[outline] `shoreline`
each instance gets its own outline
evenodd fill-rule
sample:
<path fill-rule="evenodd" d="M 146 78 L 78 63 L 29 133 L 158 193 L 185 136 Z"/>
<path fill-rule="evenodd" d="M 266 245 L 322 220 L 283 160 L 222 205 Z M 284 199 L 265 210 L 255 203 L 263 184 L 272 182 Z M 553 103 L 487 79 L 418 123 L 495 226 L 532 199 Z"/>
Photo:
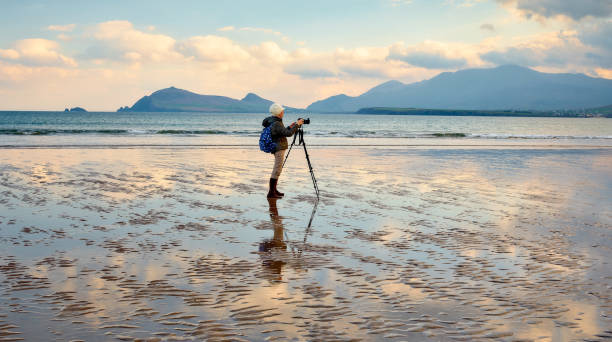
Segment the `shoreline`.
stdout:
<path fill-rule="evenodd" d="M 552 144 L 548 145 L 508 144 L 467 144 L 463 145 L 457 144 L 432 144 L 428 145 L 420 144 L 387 144 L 383 145 L 373 144 L 307 144 L 307 148 L 356 148 L 360 148 L 364 147 L 382 149 L 395 149 L 399 148 L 416 149 L 478 149 L 500 149 L 523 150 L 535 150 L 539 149 L 546 150 L 570 150 L 575 149 L 579 150 L 598 149 L 612 149 L 612 145 L 566 145 Z M 255 145 L 249 144 L 242 145 L 238 144 L 190 144 L 186 145 L 172 144 L 129 144 L 107 145 L 95 145 L 0 145 L 0 149 L 138 149 L 142 148 L 151 149 L 171 149 L 175 148 L 182 149 L 246 149 L 259 151 L 259 147 Z M 295 145 L 294 148 L 302 148 L 301 146 Z"/>
<path fill-rule="evenodd" d="M 516 114 L 512 114 L 513 110 L 459 109 L 432 109 L 410 108 L 376 107 L 366 107 L 353 112 L 319 112 L 309 111 L 305 109 L 292 110 L 288 110 L 286 114 L 297 115 L 307 115 L 311 114 L 324 115 L 365 115 L 388 116 L 421 116 L 425 117 L 429 116 L 444 117 L 490 117 L 513 118 L 579 118 L 583 119 L 604 118 L 612 118 L 608 112 L 603 114 L 595 112 L 591 113 L 560 114 L 555 112 L 555 110 L 524 110 L 526 111 L 515 110 Z M 232 114 L 247 115 L 255 115 L 264 116 L 269 114 L 264 111 L 260 112 L 196 111 L 118 111 L 92 111 L 40 110 L 0 110 L 0 114 L 15 113 L 38 113 L 61 114 L 115 114 L 120 113 L 126 115 L 153 114 L 170 114 L 174 113 L 185 114 L 205 114 L 226 115 L 231 116 Z M 561 109 L 559 111 L 570 112 L 573 110 Z"/>

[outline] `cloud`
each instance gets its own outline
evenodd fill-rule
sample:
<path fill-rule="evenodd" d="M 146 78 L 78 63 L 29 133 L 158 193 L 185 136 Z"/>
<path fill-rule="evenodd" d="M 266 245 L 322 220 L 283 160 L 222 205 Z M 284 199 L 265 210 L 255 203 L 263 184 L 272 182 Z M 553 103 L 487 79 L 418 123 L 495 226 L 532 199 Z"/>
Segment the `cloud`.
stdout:
<path fill-rule="evenodd" d="M 358 77 L 375 78 L 381 79 L 401 77 L 405 75 L 406 66 L 387 59 L 389 52 L 389 47 L 362 47 L 351 49 L 344 49 L 340 48 L 335 51 L 333 56 L 336 64 L 343 75 Z"/>
<path fill-rule="evenodd" d="M 255 32 L 260 32 L 274 35 L 278 36 L 282 36 L 282 33 L 271 29 L 254 27 L 243 27 L 236 30 L 240 31 Z"/>
<path fill-rule="evenodd" d="M 283 66 L 283 71 L 289 74 L 296 75 L 303 79 L 328 78 L 339 76 L 340 72 L 331 54 L 322 54 L 324 53 L 315 54 L 305 48 L 299 48 L 291 54 L 291 59 Z"/>
<path fill-rule="evenodd" d="M 255 46 L 252 46 L 249 50 L 250 54 L 262 63 L 267 64 L 272 64 L 281 65 L 288 61 L 289 57 L 289 53 L 283 49 L 275 42 L 267 41 Z"/>
<path fill-rule="evenodd" d="M 15 42 L 13 49 L 0 49 L 0 58 L 22 64 L 34 66 L 59 66 L 76 67 L 77 65 L 76 61 L 72 58 L 65 56 L 59 52 L 59 44 L 55 41 L 39 38 L 34 38 L 30 39 L 25 39 Z"/>
<path fill-rule="evenodd" d="M 472 7 L 478 3 L 485 1 L 483 0 L 446 0 L 445 3 L 446 4 L 454 5 L 460 7 Z"/>
<path fill-rule="evenodd" d="M 108 61 L 135 63 L 147 62 L 152 63 L 205 63 L 219 72 L 225 72 L 231 70 L 243 70 L 257 64 L 280 67 L 289 61 L 289 52 L 285 51 L 276 42 L 265 41 L 257 45 L 246 47 L 228 38 L 215 35 L 195 36 L 178 42 L 170 36 L 137 30 L 129 21 L 110 21 L 96 25 L 90 38 L 91 44 L 81 56 L 98 64 Z M 285 38 L 280 32 L 263 28 L 250 27 L 236 28 L 232 26 L 227 26 L 217 30 L 219 31 L 259 32 Z"/>
<path fill-rule="evenodd" d="M 354 82 L 361 79 L 378 80 L 399 79 L 410 80 L 419 79 L 434 73 L 423 68 L 410 65 L 402 61 L 388 58 L 393 46 L 383 46 L 381 47 L 362 47 L 351 49 L 338 48 L 332 52 L 314 53 L 308 49 L 302 48 L 293 51 L 288 58 L 289 62 L 285 65 L 283 70 L 287 73 L 298 76 L 303 79 L 321 79 L 350 80 Z"/>
<path fill-rule="evenodd" d="M 69 32 L 73 31 L 76 26 L 76 24 L 68 24 L 66 25 L 51 25 L 46 28 L 46 29 L 50 31 Z"/>
<path fill-rule="evenodd" d="M 482 30 L 491 31 L 491 32 L 495 32 L 496 30 L 493 24 L 487 23 L 485 23 L 480 26 L 481 31 Z"/>
<path fill-rule="evenodd" d="M 254 27 L 243 27 L 237 28 L 233 26 L 226 26 L 224 27 L 218 28 L 217 31 L 226 32 L 238 31 L 239 32 L 257 32 L 269 34 L 278 36 L 282 36 L 282 33 L 278 31 L 266 28 Z"/>
<path fill-rule="evenodd" d="M 20 56 L 19 52 L 13 49 L 0 49 L 0 59 L 17 60 Z"/>
<path fill-rule="evenodd" d="M 187 57 L 192 57 L 198 61 L 218 64 L 222 69 L 239 69 L 242 64 L 248 61 L 251 57 L 248 51 L 228 38 L 211 35 L 199 36 L 189 38 L 184 42 L 179 44 L 179 50 Z"/>
<path fill-rule="evenodd" d="M 19 110 L 61 110 L 70 104 L 84 106 L 88 109 L 95 107 L 108 110 L 112 109 L 112 102 L 122 98 L 128 94 L 132 96 L 137 95 L 131 89 L 134 85 L 132 80 L 123 73 L 109 70 L 73 68 L 69 68 L 62 66 L 30 66 L 21 64 L 7 63 L 0 61 L 0 89 L 3 94 L 3 108 L 7 108 Z M 121 77 L 113 77 L 113 73 Z M 127 84 L 131 87 L 121 87 Z M 31 100 L 36 97 L 36 101 Z"/>
<path fill-rule="evenodd" d="M 454 69 L 462 67 L 468 64 L 467 60 L 465 57 L 455 54 L 442 44 L 431 42 L 423 42 L 425 43 L 415 46 L 407 47 L 402 42 L 391 47 L 389 54 L 388 59 L 402 61 L 414 66 L 429 69 Z"/>
<path fill-rule="evenodd" d="M 297 75 L 304 79 L 323 78 L 328 78 L 335 77 L 339 75 L 338 71 L 332 66 L 317 65 L 309 62 L 299 61 L 300 62 L 295 62 L 288 65 L 284 68 L 284 71 L 290 74 Z"/>
<path fill-rule="evenodd" d="M 268 35 L 272 35 L 280 38 L 280 40 L 286 43 L 290 41 L 290 38 L 284 35 L 280 32 L 272 29 L 257 27 L 243 27 L 237 28 L 233 26 L 226 26 L 218 29 L 216 31 L 227 32 L 243 32 L 258 33 Z"/>
<path fill-rule="evenodd" d="M 482 60 L 496 65 L 511 64 L 555 70 L 571 70 L 575 72 L 583 72 L 589 74 L 601 74 L 596 69 L 612 68 L 612 51 L 587 45 L 578 38 L 583 35 L 576 31 L 562 31 L 557 33 L 542 34 L 508 47 L 493 49 L 480 55 Z M 596 40 L 597 43 L 605 43 L 605 41 Z M 605 31 L 597 33 L 605 34 Z"/>
<path fill-rule="evenodd" d="M 609 17 L 612 13 L 612 0 L 581 0 L 577 1 L 573 0 L 496 0 L 500 3 L 517 9 L 523 15 L 528 18 L 534 17 L 549 18 L 560 16 L 567 17 L 575 20 L 579 20 L 588 17 L 599 17 L 604 18 Z"/>
<path fill-rule="evenodd" d="M 441 69 L 458 68 L 466 65 L 467 61 L 463 58 L 456 58 L 448 57 L 436 52 L 425 52 L 415 51 L 400 55 L 392 55 L 391 59 L 401 60 L 415 66 L 431 69 Z"/>
<path fill-rule="evenodd" d="M 72 39 L 72 37 L 63 33 L 61 33 L 57 35 L 57 39 L 64 41 L 71 41 Z"/>
<path fill-rule="evenodd" d="M 600 69 L 604 68 L 608 69 L 612 69 L 612 54 L 608 53 L 587 53 L 585 56 L 595 65 Z"/>
<path fill-rule="evenodd" d="M 462 7 L 471 7 L 477 4 L 478 3 L 484 1 L 482 0 L 475 0 L 467 1 L 469 0 L 464 0 L 462 4 L 459 5 Z"/>
<path fill-rule="evenodd" d="M 90 59 L 101 59 L 125 61 L 138 62 L 153 62 L 176 61 L 182 59 L 182 55 L 176 51 L 176 41 L 171 37 L 166 35 L 149 33 L 135 29 L 130 21 L 109 21 L 96 25 L 93 35 L 93 43 L 87 50 L 84 56 Z"/>
<path fill-rule="evenodd" d="M 593 24 L 583 28 L 579 34 L 581 41 L 592 46 L 604 49 L 612 52 L 612 21 L 606 21 Z"/>
<path fill-rule="evenodd" d="M 403 5 L 410 5 L 412 4 L 412 0 L 390 0 L 390 2 L 391 6 L 395 7 Z"/>
<path fill-rule="evenodd" d="M 582 27 L 579 33 L 579 37 L 582 42 L 592 48 L 586 55 L 593 64 L 603 68 L 612 68 L 612 21 L 606 21 L 604 22 L 592 23 L 586 27 Z"/>
<path fill-rule="evenodd" d="M 482 59 L 497 65 L 514 64 L 524 66 L 537 66 L 541 64 L 544 58 L 542 57 L 545 55 L 544 51 L 537 50 L 525 47 L 510 47 L 503 50 L 487 52 L 481 55 Z"/>
<path fill-rule="evenodd" d="M 595 75 L 597 75 L 599 77 L 610 79 L 612 79 L 612 67 L 607 69 L 605 68 L 596 68 L 595 71 Z"/>
<path fill-rule="evenodd" d="M 389 47 L 362 47 L 360 48 L 350 49 L 338 48 L 332 52 L 320 53 L 312 53 L 310 50 L 302 48 L 298 49 L 291 54 L 289 58 L 289 62 L 284 66 L 284 71 L 290 74 L 297 75 L 304 79 L 319 78 L 367 78 L 382 79 L 400 77 L 405 76 L 407 67 L 401 63 L 388 60 Z"/>
<path fill-rule="evenodd" d="M 284 49 L 275 41 L 265 41 L 257 45 L 245 46 L 226 37 L 211 35 L 190 37 L 182 41 L 175 41 L 172 37 L 137 30 L 128 21 L 113 21 L 98 24 L 92 36 L 94 42 L 87 50 L 84 56 L 99 63 L 105 60 L 135 63 L 143 62 L 160 63 L 204 63 L 217 72 L 244 71 L 256 68 L 272 68 L 276 72 L 283 72 L 306 79 L 321 78 L 337 78 L 342 77 L 380 79 L 408 77 L 417 69 L 454 69 L 468 64 L 464 54 L 456 54 L 461 48 L 448 49 L 444 44 L 432 42 L 404 49 L 400 54 L 396 53 L 389 59 L 390 47 L 362 47 L 351 49 L 339 48 L 329 52 L 314 53 L 304 48 L 299 48 L 291 52 Z M 217 31 L 229 31 L 259 32 L 283 37 L 280 32 L 263 28 L 248 27 L 238 28 L 228 26 Z"/>
<path fill-rule="evenodd" d="M 0 84 L 8 82 L 17 82 L 22 80 L 30 76 L 33 72 L 33 68 L 29 67 L 23 65 L 6 63 L 0 60 Z M 2 56 L 0 50 L 0 57 Z"/>

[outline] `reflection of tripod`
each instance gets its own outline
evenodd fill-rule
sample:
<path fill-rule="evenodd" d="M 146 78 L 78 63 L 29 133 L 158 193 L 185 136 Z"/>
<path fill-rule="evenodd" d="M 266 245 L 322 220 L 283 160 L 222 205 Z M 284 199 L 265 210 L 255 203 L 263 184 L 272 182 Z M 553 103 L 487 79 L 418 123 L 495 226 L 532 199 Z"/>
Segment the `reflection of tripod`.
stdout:
<path fill-rule="evenodd" d="M 291 248 L 291 250 L 293 255 L 297 257 L 299 259 L 302 255 L 303 252 L 306 248 L 307 238 L 311 233 L 311 229 L 313 221 L 314 218 L 317 210 L 318 203 L 319 203 L 318 199 L 317 199 L 314 204 L 308 224 L 304 234 L 304 238 L 302 243 L 301 246 L 297 245 L 297 254 L 293 245 L 292 243 Z M 285 238 L 288 242 L 290 240 L 286 235 L 286 231 L 285 233 Z"/>
<path fill-rule="evenodd" d="M 283 163 L 283 169 L 287 160 L 292 148 L 295 144 L 296 140 L 299 135 L 298 146 L 302 145 L 304 149 L 305 154 L 309 169 L 318 201 L 319 197 L 319 191 L 317 183 L 312 166 L 310 161 L 305 142 L 303 136 L 304 133 L 302 128 L 298 128 L 297 132 L 295 134 L 292 142 L 285 159 Z"/>

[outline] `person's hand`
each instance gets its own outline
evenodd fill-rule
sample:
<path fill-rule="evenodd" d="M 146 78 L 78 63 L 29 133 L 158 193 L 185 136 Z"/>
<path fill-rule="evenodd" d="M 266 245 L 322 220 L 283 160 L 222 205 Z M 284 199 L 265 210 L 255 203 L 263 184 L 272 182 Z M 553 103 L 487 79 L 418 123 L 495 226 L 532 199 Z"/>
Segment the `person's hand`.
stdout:
<path fill-rule="evenodd" d="M 304 121 L 304 119 L 299 119 L 297 122 L 297 123 L 299 126 L 303 125 Z"/>

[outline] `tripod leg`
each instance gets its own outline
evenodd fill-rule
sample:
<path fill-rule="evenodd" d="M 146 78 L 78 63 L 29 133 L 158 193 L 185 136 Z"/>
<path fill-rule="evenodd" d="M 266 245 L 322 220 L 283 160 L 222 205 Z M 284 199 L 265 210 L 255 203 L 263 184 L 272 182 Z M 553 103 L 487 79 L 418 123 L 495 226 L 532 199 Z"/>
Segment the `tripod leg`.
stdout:
<path fill-rule="evenodd" d="M 317 198 L 317 201 L 319 198 L 319 191 L 318 186 L 314 173 L 310 160 L 308 152 L 306 146 L 305 142 L 302 142 L 304 149 L 306 158 L 313 183 L 313 184 Z"/>
<path fill-rule="evenodd" d="M 290 148 L 289 148 L 286 157 L 285 155 L 285 160 L 283 162 L 282 168 L 284 168 L 284 166 L 288 158 L 290 153 L 293 146 L 293 144 L 291 144 Z"/>
<path fill-rule="evenodd" d="M 288 150 L 287 154 L 283 163 L 282 168 L 284 168 L 284 166 L 288 158 L 293 146 L 295 145 L 297 134 L 294 137 L 292 142 Z"/>

